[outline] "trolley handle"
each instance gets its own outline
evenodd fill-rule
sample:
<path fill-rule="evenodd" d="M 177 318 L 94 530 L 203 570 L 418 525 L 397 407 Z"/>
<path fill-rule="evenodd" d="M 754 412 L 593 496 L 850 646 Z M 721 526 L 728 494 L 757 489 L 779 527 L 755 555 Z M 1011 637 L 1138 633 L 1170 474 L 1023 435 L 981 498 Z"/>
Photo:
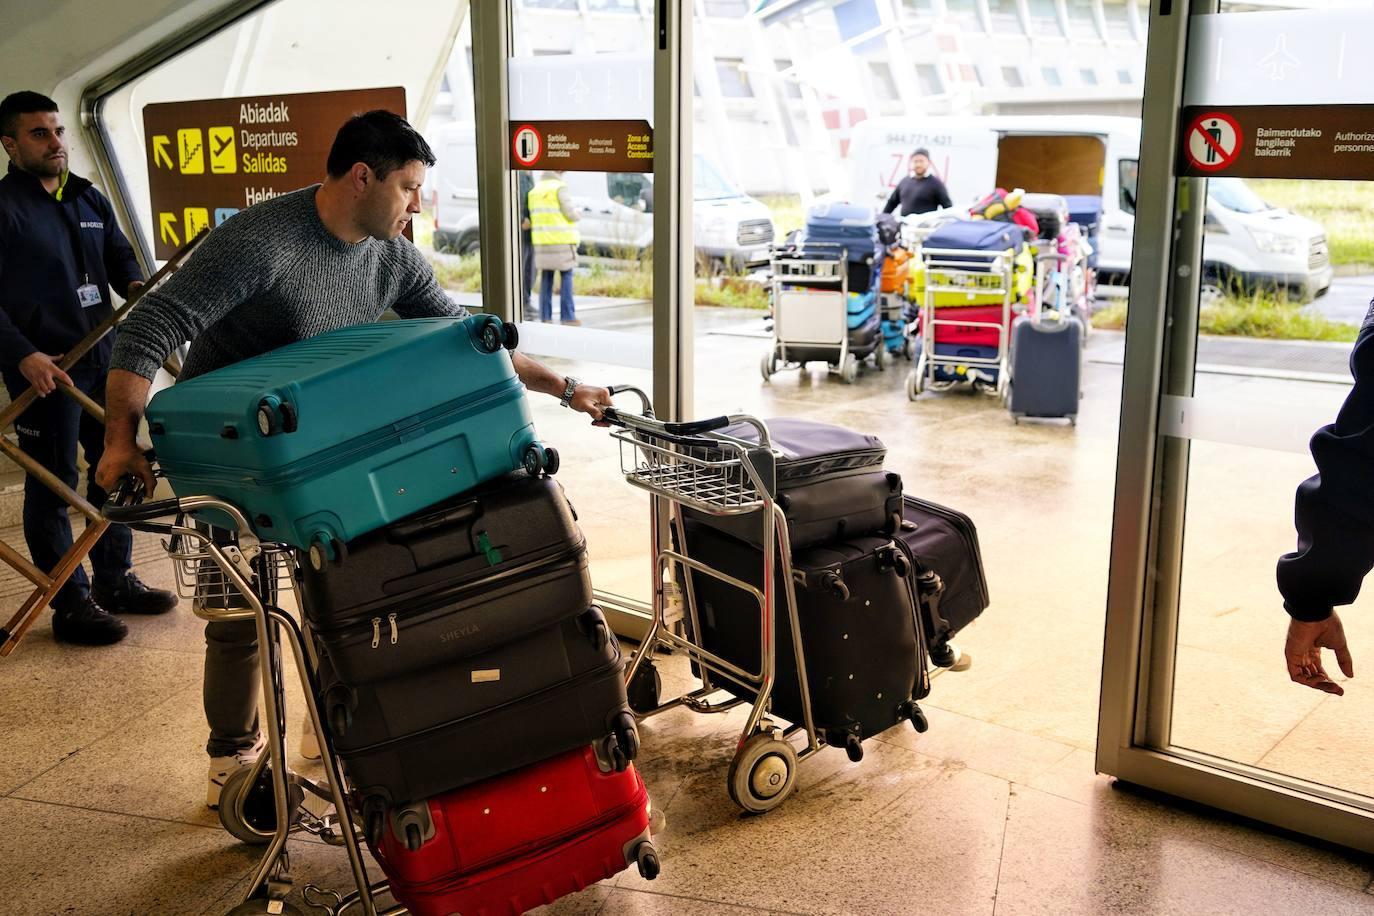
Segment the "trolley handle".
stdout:
<path fill-rule="evenodd" d="M 708 419 L 684 422 L 664 422 L 663 431 L 669 435 L 680 436 L 696 436 L 724 428 L 732 424 L 730 417 L 723 415 Z"/>
<path fill-rule="evenodd" d="M 101 510 L 104 517 L 113 523 L 131 525 L 182 514 L 181 501 L 176 498 L 144 502 L 144 483 L 134 475 L 124 477 L 109 495 Z"/>

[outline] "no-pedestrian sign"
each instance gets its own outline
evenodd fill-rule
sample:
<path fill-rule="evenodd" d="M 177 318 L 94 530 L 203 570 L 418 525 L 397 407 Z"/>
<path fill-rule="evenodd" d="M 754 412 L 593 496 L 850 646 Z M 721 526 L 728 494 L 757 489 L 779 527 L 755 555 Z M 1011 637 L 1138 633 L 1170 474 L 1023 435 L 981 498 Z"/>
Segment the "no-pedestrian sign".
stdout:
<path fill-rule="evenodd" d="M 1188 160 L 1193 167 L 1207 173 L 1213 173 L 1225 169 L 1236 162 L 1243 140 L 1241 128 L 1234 118 L 1224 112 L 1212 111 L 1196 117 L 1189 126 L 1185 140 L 1185 149 Z"/>
<path fill-rule="evenodd" d="M 391 88 L 277 95 L 150 104 L 143 111 L 155 258 L 165 260 L 201 229 L 217 225 L 250 205 L 323 180 L 328 154 L 339 127 L 352 115 L 382 108 L 405 116 L 405 89 Z"/>

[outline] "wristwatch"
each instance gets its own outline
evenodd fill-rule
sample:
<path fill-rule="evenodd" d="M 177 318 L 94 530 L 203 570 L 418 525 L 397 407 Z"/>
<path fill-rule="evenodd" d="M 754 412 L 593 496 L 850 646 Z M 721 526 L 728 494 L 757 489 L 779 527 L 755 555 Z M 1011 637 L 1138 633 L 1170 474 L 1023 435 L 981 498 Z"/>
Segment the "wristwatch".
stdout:
<path fill-rule="evenodd" d="M 578 386 L 582 383 L 580 380 L 572 376 L 567 376 L 565 388 L 561 397 L 561 404 L 565 407 L 570 407 L 572 399 Z"/>

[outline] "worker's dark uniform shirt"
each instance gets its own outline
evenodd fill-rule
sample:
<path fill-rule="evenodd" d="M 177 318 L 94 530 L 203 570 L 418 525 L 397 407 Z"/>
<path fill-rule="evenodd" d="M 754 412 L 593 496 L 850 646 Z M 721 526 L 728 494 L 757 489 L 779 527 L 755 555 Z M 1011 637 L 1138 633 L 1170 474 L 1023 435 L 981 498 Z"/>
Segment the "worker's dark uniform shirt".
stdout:
<path fill-rule="evenodd" d="M 131 282 L 143 277 L 132 248 L 118 226 L 110 202 L 84 178 L 69 174 L 59 199 L 48 193 L 38 178 L 11 165 L 0 183 L 0 367 L 15 368 L 23 358 L 37 351 L 55 355 L 67 352 L 112 314 L 111 285 L 123 296 Z M 106 367 L 113 341 L 108 334 L 77 366 Z M 102 300 L 98 304 L 83 308 L 76 290 L 85 283 L 95 284 Z"/>
<path fill-rule="evenodd" d="M 892 192 L 882 212 L 890 213 L 900 204 L 900 216 L 930 212 L 937 209 L 951 207 L 952 203 L 947 190 L 941 179 L 930 173 L 924 177 L 908 176 L 902 180 Z"/>
<path fill-rule="evenodd" d="M 1364 578 L 1374 566 L 1374 306 L 1372 302 L 1349 360 L 1355 383 L 1333 424 L 1321 428 L 1309 443 L 1318 473 L 1298 486 L 1295 508 L 1297 549 L 1278 560 L 1277 577 L 1285 608 L 1294 619 L 1316 622 L 1329 616 L 1334 607 L 1354 603 Z"/>

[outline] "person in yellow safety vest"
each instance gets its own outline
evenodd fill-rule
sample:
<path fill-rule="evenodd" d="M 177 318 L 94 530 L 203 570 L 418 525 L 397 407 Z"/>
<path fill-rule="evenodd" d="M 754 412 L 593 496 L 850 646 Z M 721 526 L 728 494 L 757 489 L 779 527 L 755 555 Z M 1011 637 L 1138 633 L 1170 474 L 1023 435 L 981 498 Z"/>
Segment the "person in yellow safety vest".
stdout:
<path fill-rule="evenodd" d="M 562 324 L 577 325 L 573 295 L 573 272 L 577 265 L 579 234 L 575 224 L 578 219 L 561 171 L 546 171 L 529 193 L 528 199 L 535 267 L 540 271 L 540 319 L 546 322 L 552 321 L 552 299 L 554 271 L 561 273 L 560 288 L 560 320 Z"/>

